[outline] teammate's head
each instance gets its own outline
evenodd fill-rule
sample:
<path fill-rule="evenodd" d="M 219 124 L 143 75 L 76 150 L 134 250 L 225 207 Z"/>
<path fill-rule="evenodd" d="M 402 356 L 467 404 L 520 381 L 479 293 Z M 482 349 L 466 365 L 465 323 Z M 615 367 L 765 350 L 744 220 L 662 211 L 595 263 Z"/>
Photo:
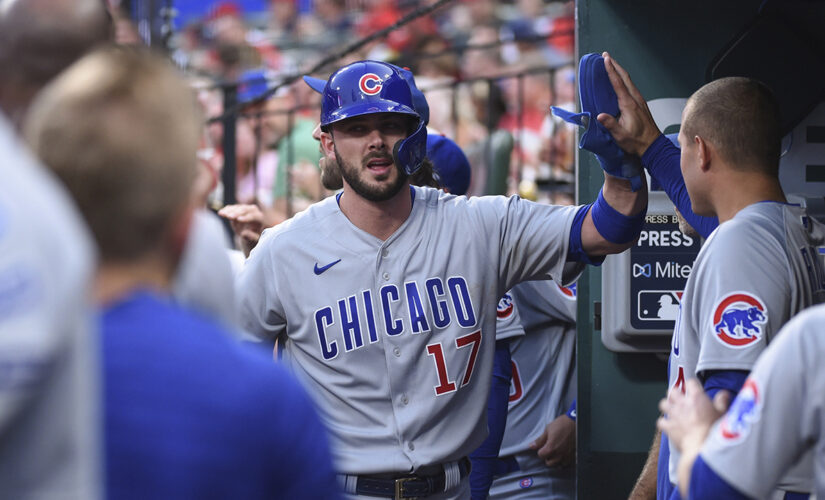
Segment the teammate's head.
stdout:
<path fill-rule="evenodd" d="M 471 176 L 471 167 L 466 156 L 459 146 L 452 140 L 440 134 L 429 134 L 427 140 L 427 156 L 433 164 L 436 180 L 444 190 L 457 195 L 464 195 L 469 187 Z"/>
<path fill-rule="evenodd" d="M 676 207 L 674 207 L 675 212 L 679 229 L 682 233 L 692 238 L 701 238 L 697 230 L 691 225 L 687 221 L 684 217 Z"/>
<path fill-rule="evenodd" d="M 196 171 L 196 156 L 201 122 L 194 94 L 172 65 L 147 51 L 109 48 L 93 52 L 72 66 L 46 87 L 33 103 L 25 127 L 25 135 L 33 149 L 67 186 L 95 236 L 103 263 L 128 263 L 148 255 L 162 254 L 169 264 L 175 265 L 185 240 L 191 204 L 190 194 Z"/>
<path fill-rule="evenodd" d="M 6 68 L 0 71 L 0 109 L 20 128 L 26 109 L 36 93 L 53 78 L 94 46 L 111 40 L 113 31 L 111 19 L 105 7 L 105 3 L 99 0 L 1 0 L 0 5 L 0 68 Z"/>
<path fill-rule="evenodd" d="M 733 168 L 753 170 L 773 176 L 777 176 L 781 147 L 781 137 L 778 105 L 772 92 L 767 86 L 756 80 L 743 77 L 728 77 L 713 81 L 703 86 L 690 97 L 684 111 L 680 139 L 683 148 L 690 145 L 695 137 L 699 136 L 714 146 L 717 154 Z"/>

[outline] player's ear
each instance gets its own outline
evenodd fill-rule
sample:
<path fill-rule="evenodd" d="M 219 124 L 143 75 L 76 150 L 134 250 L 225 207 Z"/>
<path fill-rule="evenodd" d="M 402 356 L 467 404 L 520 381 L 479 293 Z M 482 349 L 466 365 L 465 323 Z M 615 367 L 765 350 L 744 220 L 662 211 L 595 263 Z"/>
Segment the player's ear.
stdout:
<path fill-rule="evenodd" d="M 696 145 L 696 153 L 698 157 L 697 159 L 701 170 L 706 171 L 709 169 L 713 153 L 713 148 L 707 141 L 697 134 L 694 138 L 694 141 Z"/>
<path fill-rule="evenodd" d="M 326 132 L 322 131 L 320 134 L 320 142 L 322 150 L 325 156 L 330 156 L 334 158 L 334 141 L 331 129 L 330 131 Z"/>

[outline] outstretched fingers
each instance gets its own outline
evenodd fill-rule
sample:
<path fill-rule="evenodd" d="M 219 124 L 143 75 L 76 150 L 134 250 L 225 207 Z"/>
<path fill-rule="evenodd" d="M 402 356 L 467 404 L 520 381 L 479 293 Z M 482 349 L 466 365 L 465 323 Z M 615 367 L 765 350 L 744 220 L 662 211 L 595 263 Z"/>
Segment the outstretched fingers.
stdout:
<path fill-rule="evenodd" d="M 613 73 L 621 82 L 622 93 L 624 93 L 635 101 L 636 104 L 643 107 L 646 106 L 646 101 L 630 77 L 627 71 L 606 52 L 603 55 L 606 67 L 609 76 Z M 617 97 L 620 92 L 616 89 L 617 85 L 613 81 L 611 76 L 611 82 L 617 92 Z"/>

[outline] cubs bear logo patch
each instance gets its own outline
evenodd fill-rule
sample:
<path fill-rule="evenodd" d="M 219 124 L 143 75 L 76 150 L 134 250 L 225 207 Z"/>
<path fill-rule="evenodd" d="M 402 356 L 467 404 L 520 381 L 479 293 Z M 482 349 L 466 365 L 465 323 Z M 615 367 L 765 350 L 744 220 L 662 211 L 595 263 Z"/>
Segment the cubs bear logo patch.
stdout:
<path fill-rule="evenodd" d="M 513 313 L 514 307 L 512 296 L 509 293 L 505 293 L 502 297 L 498 303 L 497 308 L 497 318 L 502 319 L 509 317 Z"/>
<path fill-rule="evenodd" d="M 760 391 L 755 380 L 751 379 L 747 379 L 731 406 L 729 410 L 724 416 L 719 426 L 719 432 L 724 441 L 730 443 L 741 441 L 748 433 L 753 424 L 759 420 L 762 405 L 760 399 Z"/>
<path fill-rule="evenodd" d="M 576 286 L 576 282 L 566 287 L 559 285 L 558 286 L 563 295 L 570 299 L 575 299 L 577 295 Z"/>
<path fill-rule="evenodd" d="M 768 319 L 767 309 L 763 302 L 755 295 L 743 292 L 735 292 L 724 297 L 715 307 L 712 321 L 715 337 L 721 342 L 729 347 L 740 348 L 746 347 L 757 342 L 764 334 L 764 327 Z"/>

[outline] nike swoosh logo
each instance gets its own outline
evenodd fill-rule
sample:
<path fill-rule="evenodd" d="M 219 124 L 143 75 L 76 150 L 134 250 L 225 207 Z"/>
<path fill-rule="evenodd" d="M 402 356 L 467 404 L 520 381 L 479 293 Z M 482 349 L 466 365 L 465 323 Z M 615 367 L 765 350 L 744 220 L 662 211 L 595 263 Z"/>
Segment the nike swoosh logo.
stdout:
<path fill-rule="evenodd" d="M 315 264 L 314 268 L 314 272 L 317 276 L 321 274 L 333 266 L 341 261 L 341 259 L 339 259 L 326 265 L 322 267 L 319 267 L 317 263 Z"/>

